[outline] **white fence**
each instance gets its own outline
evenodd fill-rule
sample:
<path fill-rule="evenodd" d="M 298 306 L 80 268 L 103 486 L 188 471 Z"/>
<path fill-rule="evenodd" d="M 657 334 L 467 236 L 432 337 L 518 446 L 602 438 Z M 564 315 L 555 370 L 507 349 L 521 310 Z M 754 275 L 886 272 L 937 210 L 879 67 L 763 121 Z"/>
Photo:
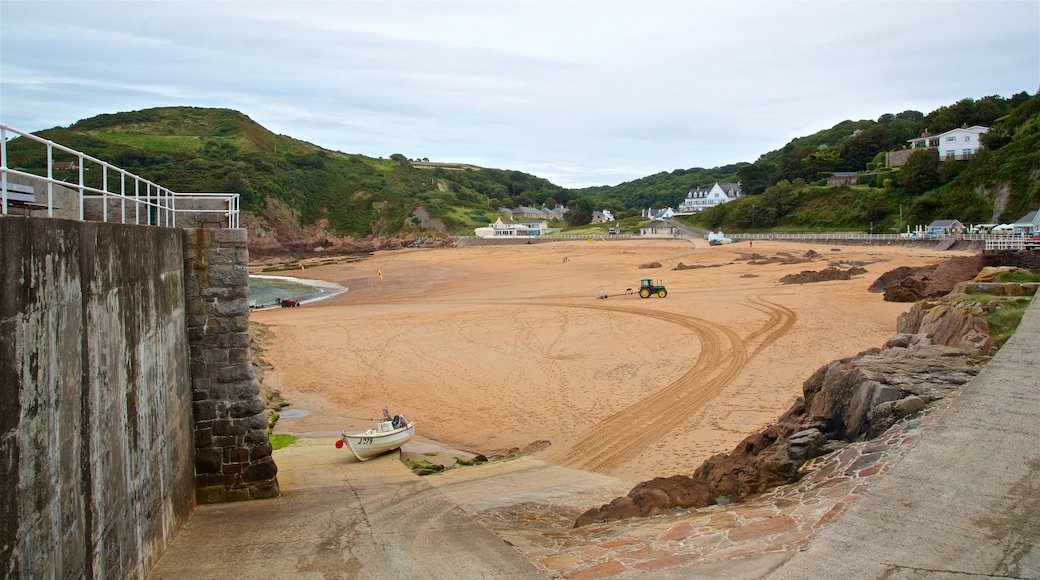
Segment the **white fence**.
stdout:
<path fill-rule="evenodd" d="M 75 150 L 0 123 L 0 213 L 7 215 L 11 209 L 26 208 L 40 212 L 46 211 L 47 217 L 63 217 L 73 219 L 172 227 L 199 226 L 239 227 L 239 195 L 227 193 L 178 193 L 108 163 Z M 13 138 L 30 140 L 40 145 L 46 155 L 46 174 L 42 175 L 28 172 L 20 168 L 9 167 L 8 140 Z M 45 200 L 37 193 L 35 203 L 25 204 L 15 200 L 9 194 L 12 178 L 22 181 L 45 183 Z M 62 157 L 75 157 L 70 170 L 76 171 L 78 177 L 74 182 L 55 178 L 55 150 L 63 153 Z M 87 185 L 85 171 L 101 171 L 100 187 Z M 65 203 L 73 203 L 75 207 L 64 207 Z"/>

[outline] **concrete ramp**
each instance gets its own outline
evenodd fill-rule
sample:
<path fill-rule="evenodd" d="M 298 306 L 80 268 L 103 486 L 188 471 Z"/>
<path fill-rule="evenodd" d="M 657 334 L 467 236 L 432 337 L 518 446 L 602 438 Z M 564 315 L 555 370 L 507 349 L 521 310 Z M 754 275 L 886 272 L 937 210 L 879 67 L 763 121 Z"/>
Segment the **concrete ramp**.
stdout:
<path fill-rule="evenodd" d="M 825 528 L 807 547 L 771 574 L 769 578 L 952 578 L 973 577 L 1040 578 L 1040 332 L 1040 310 L 1035 299 L 1014 336 L 923 435 L 915 447 L 852 508 L 837 521 Z"/>
<path fill-rule="evenodd" d="M 342 578 L 365 579 L 463 578 L 514 579 L 546 577 L 535 566 L 461 509 L 456 503 L 407 469 L 393 452 L 360 464 L 347 452 L 333 448 L 333 439 L 305 439 L 276 453 L 282 497 L 259 501 L 200 506 L 150 573 L 149 578 Z"/>

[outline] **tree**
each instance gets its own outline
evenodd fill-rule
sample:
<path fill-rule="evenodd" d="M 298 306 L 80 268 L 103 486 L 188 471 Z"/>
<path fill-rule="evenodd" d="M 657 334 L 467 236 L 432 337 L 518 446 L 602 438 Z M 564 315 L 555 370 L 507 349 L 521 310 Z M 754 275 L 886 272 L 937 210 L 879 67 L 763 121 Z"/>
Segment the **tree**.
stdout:
<path fill-rule="evenodd" d="M 913 194 L 921 194 L 939 185 L 940 177 L 937 165 L 937 161 L 931 152 L 925 149 L 918 149 L 911 153 L 900 170 L 900 183 L 907 192 Z"/>
<path fill-rule="evenodd" d="M 589 199 L 582 197 L 572 201 L 565 215 L 565 220 L 568 226 L 571 227 L 586 225 L 592 222 L 592 212 Z"/>

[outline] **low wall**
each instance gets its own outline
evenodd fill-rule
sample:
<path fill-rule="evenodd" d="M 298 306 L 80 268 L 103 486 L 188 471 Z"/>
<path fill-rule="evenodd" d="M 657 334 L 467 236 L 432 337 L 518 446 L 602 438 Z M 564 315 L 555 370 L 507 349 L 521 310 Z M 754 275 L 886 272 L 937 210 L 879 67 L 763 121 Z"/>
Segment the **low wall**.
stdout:
<path fill-rule="evenodd" d="M 7 577 L 143 577 L 193 509 L 192 411 L 185 320 L 182 230 L 33 218 L 0 217 L 0 442 L 0 511 L 4 514 L 0 534 L 0 575 Z"/>

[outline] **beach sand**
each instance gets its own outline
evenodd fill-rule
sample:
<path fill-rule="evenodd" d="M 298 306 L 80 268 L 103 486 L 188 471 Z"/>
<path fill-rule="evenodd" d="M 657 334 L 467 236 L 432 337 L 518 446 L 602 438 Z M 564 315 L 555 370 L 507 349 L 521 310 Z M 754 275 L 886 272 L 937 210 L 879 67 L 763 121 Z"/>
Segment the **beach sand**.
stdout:
<path fill-rule="evenodd" d="M 505 246 L 407 249 L 378 253 L 368 260 L 293 270 L 292 276 L 336 282 L 350 289 L 345 293 L 304 307 L 251 313 L 251 319 L 268 326 L 276 338 L 263 357 L 275 367 L 264 378 L 291 403 L 275 432 L 334 437 L 343 429 L 366 429 L 386 405 L 418 423 L 416 445 L 437 445 L 481 454 L 529 453 L 549 462 L 635 481 L 691 472 L 711 455 L 732 450 L 744 437 L 775 421 L 801 393 L 802 384 L 820 365 L 882 344 L 896 332 L 897 317 L 911 305 L 886 302 L 866 289 L 882 274 L 897 267 L 933 264 L 962 253 L 892 246 L 838 246 L 761 241 L 712 247 L 702 240 L 598 240 Z M 778 284 L 783 275 L 824 268 L 833 263 L 843 268 L 859 264 L 869 272 L 849 280 L 797 285 Z M 644 299 L 633 293 L 644 276 L 664 280 L 669 295 Z M 756 263 L 749 257 L 802 257 L 811 249 L 820 255 L 809 264 Z M 661 268 L 640 268 L 656 261 Z M 679 263 L 696 268 L 674 270 Z"/>

